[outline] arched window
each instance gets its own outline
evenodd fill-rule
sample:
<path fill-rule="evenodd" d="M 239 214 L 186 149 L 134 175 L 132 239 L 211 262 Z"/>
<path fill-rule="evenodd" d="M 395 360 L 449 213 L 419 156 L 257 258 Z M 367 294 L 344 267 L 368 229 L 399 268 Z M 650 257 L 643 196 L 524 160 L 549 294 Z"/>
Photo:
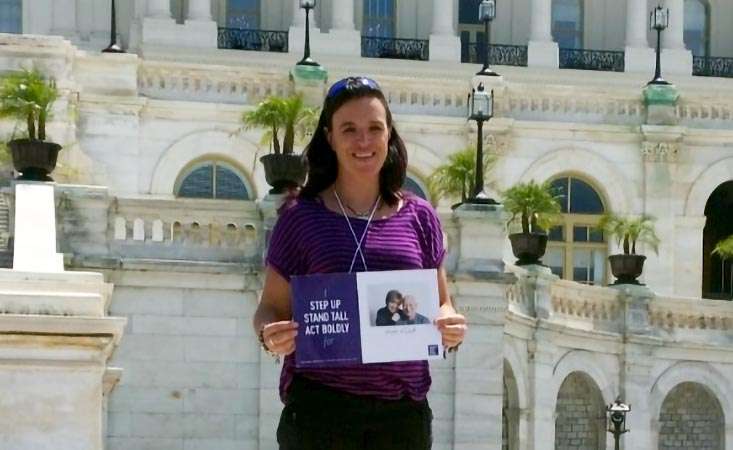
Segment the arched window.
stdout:
<path fill-rule="evenodd" d="M 733 299 L 733 260 L 723 260 L 717 255 L 713 255 L 712 252 L 718 242 L 733 234 L 733 222 L 730 217 L 730 212 L 733 208 L 733 180 L 721 184 L 715 189 L 707 201 L 705 209 L 706 222 L 703 233 L 703 284 L 702 289 L 703 297 L 711 299 Z"/>
<path fill-rule="evenodd" d="M 228 164 L 220 161 L 206 161 L 195 165 L 183 174 L 176 185 L 176 195 L 179 197 L 221 199 L 249 200 L 250 196 L 245 179 L 238 171 Z"/>
<path fill-rule="evenodd" d="M 605 210 L 604 204 L 600 196 L 591 185 L 577 178 L 571 177 L 556 178 L 551 184 L 556 195 L 561 196 L 562 222 L 550 231 L 547 253 L 543 260 L 551 268 L 554 273 L 562 278 L 588 284 L 603 284 L 606 280 L 606 265 L 607 247 L 603 232 L 595 228 Z"/>
<path fill-rule="evenodd" d="M 560 48 L 577 49 L 583 48 L 583 41 L 584 23 L 583 0 L 552 0 L 552 36 Z"/>
<path fill-rule="evenodd" d="M 363 19 L 362 36 L 393 38 L 395 35 L 395 0 L 363 0 Z"/>
<path fill-rule="evenodd" d="M 0 32 L 5 33 L 22 33 L 22 0 L 0 0 Z"/>
<path fill-rule="evenodd" d="M 418 196 L 426 200 L 429 200 L 426 190 L 421 183 L 417 181 L 412 177 L 408 175 L 405 179 L 402 189 L 409 191 Z"/>
<path fill-rule="evenodd" d="M 692 51 L 693 55 L 702 57 L 709 56 L 710 18 L 710 7 L 707 1 L 701 0 L 685 0 L 684 7 L 684 41 L 688 49 Z"/>
<path fill-rule="evenodd" d="M 227 0 L 226 26 L 230 28 L 249 29 L 260 29 L 260 0 Z"/>

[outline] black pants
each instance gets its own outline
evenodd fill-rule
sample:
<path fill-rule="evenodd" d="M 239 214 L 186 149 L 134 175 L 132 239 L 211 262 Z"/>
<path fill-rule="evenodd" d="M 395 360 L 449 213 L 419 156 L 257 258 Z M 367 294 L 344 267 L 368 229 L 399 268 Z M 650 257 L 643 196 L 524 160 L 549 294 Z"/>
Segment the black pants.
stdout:
<path fill-rule="evenodd" d="M 432 441 L 431 430 L 432 413 L 426 400 L 416 401 L 405 399 L 392 401 L 348 394 L 329 388 L 320 384 L 296 377 L 288 392 L 288 403 L 282 412 L 277 432 L 277 438 L 280 450 L 430 450 Z"/>

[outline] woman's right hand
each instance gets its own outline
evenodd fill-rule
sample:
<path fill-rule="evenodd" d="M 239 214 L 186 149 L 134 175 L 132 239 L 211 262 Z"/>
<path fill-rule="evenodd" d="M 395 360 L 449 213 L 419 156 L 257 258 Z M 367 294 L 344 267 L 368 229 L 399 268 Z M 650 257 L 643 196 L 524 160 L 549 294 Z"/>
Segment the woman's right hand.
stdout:
<path fill-rule="evenodd" d="M 287 321 L 281 321 L 269 323 L 263 327 L 262 332 L 263 341 L 270 351 L 279 355 L 289 355 L 295 351 L 295 338 L 297 334 L 298 323 L 291 320 Z"/>

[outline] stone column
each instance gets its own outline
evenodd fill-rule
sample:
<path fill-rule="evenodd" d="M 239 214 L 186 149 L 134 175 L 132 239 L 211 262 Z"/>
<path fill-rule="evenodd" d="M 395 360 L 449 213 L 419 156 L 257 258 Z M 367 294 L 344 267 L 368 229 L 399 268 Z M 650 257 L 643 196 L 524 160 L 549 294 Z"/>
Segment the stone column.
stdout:
<path fill-rule="evenodd" d="M 429 44 L 429 57 L 431 61 L 452 62 L 460 62 L 461 54 L 461 45 L 459 37 L 456 35 L 454 27 L 455 7 L 456 3 L 451 0 L 433 0 L 433 18 Z"/>
<path fill-rule="evenodd" d="M 686 49 L 684 42 L 684 0 L 665 0 L 664 7 L 669 8 L 669 27 L 662 32 L 662 73 L 664 77 L 670 81 L 668 75 L 672 75 L 677 74 L 690 76 L 692 73 L 692 52 Z"/>
<path fill-rule="evenodd" d="M 187 19 L 189 20 L 208 21 L 212 21 L 211 8 L 211 0 L 189 0 L 189 7 Z"/>
<path fill-rule="evenodd" d="M 352 0 L 333 1 L 332 8 L 332 29 L 341 30 L 355 30 L 354 19 L 354 4 Z"/>
<path fill-rule="evenodd" d="M 528 66 L 533 67 L 559 68 L 558 45 L 552 40 L 551 29 L 551 14 L 552 0 L 532 0 L 531 9 L 531 29 L 530 40 L 528 46 Z"/>
<path fill-rule="evenodd" d="M 169 0 L 148 0 L 147 6 L 146 17 L 150 18 L 159 19 L 171 19 L 170 5 Z"/>
<path fill-rule="evenodd" d="M 506 285 L 515 280 L 514 274 L 505 273 L 502 260 L 503 242 L 506 238 L 505 214 L 501 206 L 464 204 L 453 212 L 453 219 L 458 228 L 457 267 L 454 273 L 454 300 L 459 312 L 465 315 L 469 325 L 469 334 L 455 358 L 454 427 L 454 440 L 452 448 L 486 450 L 501 448 L 502 429 L 503 379 L 503 357 L 504 325 L 506 310 Z"/>
<path fill-rule="evenodd" d="M 674 240 L 675 251 L 674 280 L 674 295 L 688 297 L 701 297 L 702 291 L 703 245 L 703 233 L 707 218 L 703 216 L 689 216 L 677 217 L 675 221 Z"/>
<path fill-rule="evenodd" d="M 684 4 L 683 0 L 665 0 L 665 6 L 669 11 L 669 27 L 662 32 L 662 45 L 664 49 L 685 49 L 684 40 Z"/>
<path fill-rule="evenodd" d="M 654 70 L 655 54 L 653 48 L 650 48 L 647 39 L 647 34 L 649 15 L 650 11 L 647 10 L 647 0 L 627 0 L 626 5 L 626 35 L 625 60 L 625 71 L 630 72 L 640 72 L 652 74 Z"/>
<path fill-rule="evenodd" d="M 329 33 L 330 38 L 319 42 L 319 50 L 325 53 L 336 54 L 346 56 L 360 55 L 361 39 L 360 32 L 355 28 L 354 17 L 354 0 L 342 0 L 332 2 L 332 27 Z M 299 10 L 300 16 L 304 16 L 303 10 Z M 312 41 L 315 34 L 311 34 Z"/>

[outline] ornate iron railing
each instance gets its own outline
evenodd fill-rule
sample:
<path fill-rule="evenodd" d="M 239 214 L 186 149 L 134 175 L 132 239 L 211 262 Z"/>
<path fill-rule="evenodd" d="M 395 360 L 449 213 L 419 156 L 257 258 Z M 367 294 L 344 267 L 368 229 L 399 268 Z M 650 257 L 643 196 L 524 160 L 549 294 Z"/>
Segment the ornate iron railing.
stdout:
<path fill-rule="evenodd" d="M 402 39 L 362 36 L 361 41 L 361 56 L 366 57 L 387 58 L 417 60 L 425 61 L 429 59 L 429 41 L 417 39 Z"/>
<path fill-rule="evenodd" d="M 249 29 L 224 28 L 218 28 L 218 48 L 223 49 L 250 50 L 257 51 L 288 52 L 288 31 L 282 31 L 261 30 Z"/>
<path fill-rule="evenodd" d="M 527 67 L 527 46 L 495 44 L 490 44 L 490 65 L 519 66 Z M 469 43 L 463 42 L 461 50 L 461 62 L 468 63 L 484 63 L 485 43 Z"/>
<path fill-rule="evenodd" d="M 693 75 L 700 76 L 722 77 L 733 78 L 733 58 L 727 57 L 699 57 L 695 56 L 693 59 Z"/>
<path fill-rule="evenodd" d="M 608 71 L 623 72 L 625 67 L 624 60 L 624 51 L 618 51 L 594 50 L 559 48 L 559 67 L 563 69 L 572 69 L 589 70 Z"/>

